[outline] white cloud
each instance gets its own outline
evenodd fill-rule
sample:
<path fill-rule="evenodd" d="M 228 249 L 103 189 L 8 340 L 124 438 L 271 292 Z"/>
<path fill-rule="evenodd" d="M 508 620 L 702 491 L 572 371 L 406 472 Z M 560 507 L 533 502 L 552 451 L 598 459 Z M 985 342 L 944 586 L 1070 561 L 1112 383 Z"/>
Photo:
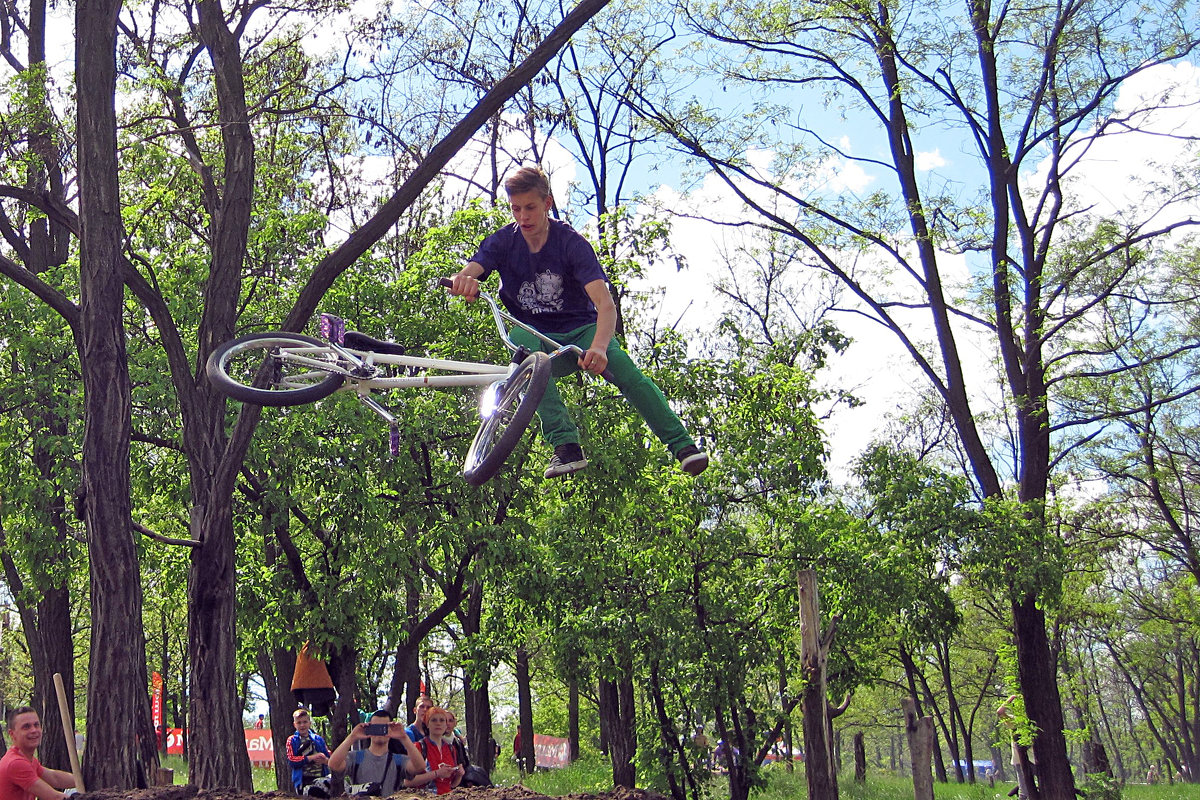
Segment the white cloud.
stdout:
<path fill-rule="evenodd" d="M 1075 208 L 1086 209 L 1095 217 L 1125 217 L 1131 214 L 1144 221 L 1149 204 L 1158 202 L 1150 193 L 1155 189 L 1175 190 L 1170 168 L 1195 158 L 1196 144 L 1188 139 L 1200 136 L 1200 68 L 1188 63 L 1153 66 L 1123 84 L 1114 106 L 1114 110 L 1103 136 L 1090 141 L 1079 140 L 1067 149 L 1067 157 L 1075 163 L 1069 174 L 1070 199 Z M 1200 215 L 1200 204 L 1194 201 L 1162 210 L 1159 221 Z M 1046 172 L 1051 164 L 1047 158 L 1028 181 L 1034 186 L 1044 185 Z"/>
<path fill-rule="evenodd" d="M 946 166 L 948 162 L 943 158 L 940 152 L 940 148 L 936 148 L 930 152 L 918 152 L 915 156 L 915 165 L 917 170 L 922 171 L 927 171 Z"/>

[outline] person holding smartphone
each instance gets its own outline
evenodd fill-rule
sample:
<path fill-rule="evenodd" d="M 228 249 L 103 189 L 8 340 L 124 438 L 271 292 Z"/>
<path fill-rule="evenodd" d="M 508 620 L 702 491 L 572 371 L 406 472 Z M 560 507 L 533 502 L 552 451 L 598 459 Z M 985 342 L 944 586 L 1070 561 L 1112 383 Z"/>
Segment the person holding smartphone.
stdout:
<path fill-rule="evenodd" d="M 437 794 L 445 794 L 461 784 L 465 769 L 464 765 L 459 762 L 457 752 L 453 745 L 445 741 L 446 734 L 450 731 L 450 715 L 446 710 L 436 706 L 429 709 L 425 718 L 428 735 L 415 746 L 425 758 L 429 770 L 426 774 L 435 776 L 433 783 Z"/>
<path fill-rule="evenodd" d="M 405 731 L 404 725 L 393 721 L 390 713 L 382 709 L 374 712 L 367 723 L 358 723 L 333 752 L 329 760 L 329 767 L 333 772 L 344 774 L 346 795 L 367 795 L 387 797 L 404 787 L 419 787 L 434 781 L 436 776 L 425 771 L 425 760 Z M 403 753 L 392 753 L 389 746 L 393 740 L 402 745 Z M 369 739 L 369 746 L 361 749 L 352 749 L 355 743 Z"/>

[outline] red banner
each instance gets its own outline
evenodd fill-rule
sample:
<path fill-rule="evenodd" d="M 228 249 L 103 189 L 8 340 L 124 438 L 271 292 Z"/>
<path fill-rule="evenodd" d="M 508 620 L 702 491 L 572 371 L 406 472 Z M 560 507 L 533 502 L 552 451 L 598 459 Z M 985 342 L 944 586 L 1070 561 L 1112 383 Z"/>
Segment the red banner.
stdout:
<path fill-rule="evenodd" d="M 271 731 L 262 729 L 245 729 L 246 746 L 252 766 L 265 767 L 273 766 L 274 760 L 273 740 Z"/>
<path fill-rule="evenodd" d="M 158 672 L 152 672 L 152 685 L 153 689 L 152 698 L 152 722 L 156 731 L 161 730 L 163 723 L 163 678 Z"/>
<path fill-rule="evenodd" d="M 264 767 L 273 766 L 274 760 L 273 738 L 271 730 L 257 729 L 244 729 L 245 740 L 248 756 L 253 766 Z M 183 730 L 179 728 L 172 728 L 167 730 L 167 754 L 183 756 Z"/>
<path fill-rule="evenodd" d="M 570 751 L 568 739 L 535 734 L 534 739 L 535 760 L 536 766 L 544 768 L 559 768 L 568 766 L 570 762 Z"/>

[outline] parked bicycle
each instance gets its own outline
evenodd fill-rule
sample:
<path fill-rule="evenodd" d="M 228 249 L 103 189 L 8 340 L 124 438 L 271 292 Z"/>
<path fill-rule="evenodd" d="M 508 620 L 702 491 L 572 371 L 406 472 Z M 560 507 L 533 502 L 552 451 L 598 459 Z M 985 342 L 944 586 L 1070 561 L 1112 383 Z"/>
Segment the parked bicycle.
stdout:
<path fill-rule="evenodd" d="M 268 332 L 243 335 L 218 346 L 207 360 L 206 375 L 218 390 L 237 401 L 271 407 L 293 406 L 315 402 L 339 391 L 349 391 L 390 426 L 389 447 L 393 455 L 399 454 L 400 434 L 396 418 L 371 395 L 372 391 L 425 387 L 485 386 L 479 402 L 480 425 L 464 461 L 463 476 L 476 487 L 490 480 L 504 464 L 529 425 L 551 377 L 552 361 L 564 357 L 579 359 L 582 349 L 556 342 L 509 315 L 486 290 L 478 294 L 491 311 L 500 338 L 513 355 L 508 365 L 503 365 L 408 355 L 402 345 L 346 330 L 343 319 L 324 313 L 319 320 L 323 340 L 292 332 Z M 507 325 L 523 328 L 554 348 L 553 353 L 532 352 L 512 342 Z M 443 277 L 438 284 L 447 288 L 451 282 Z"/>

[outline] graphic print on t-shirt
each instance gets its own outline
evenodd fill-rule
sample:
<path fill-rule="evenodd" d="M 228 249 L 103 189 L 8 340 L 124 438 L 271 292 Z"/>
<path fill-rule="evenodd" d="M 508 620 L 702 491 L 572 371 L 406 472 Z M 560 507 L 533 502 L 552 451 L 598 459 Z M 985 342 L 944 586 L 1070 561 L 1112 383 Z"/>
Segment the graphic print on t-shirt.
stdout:
<path fill-rule="evenodd" d="M 533 280 L 522 282 L 518 292 L 518 302 L 523 309 L 532 314 L 562 311 L 564 306 L 563 289 L 563 276 L 547 271 L 535 275 Z"/>

